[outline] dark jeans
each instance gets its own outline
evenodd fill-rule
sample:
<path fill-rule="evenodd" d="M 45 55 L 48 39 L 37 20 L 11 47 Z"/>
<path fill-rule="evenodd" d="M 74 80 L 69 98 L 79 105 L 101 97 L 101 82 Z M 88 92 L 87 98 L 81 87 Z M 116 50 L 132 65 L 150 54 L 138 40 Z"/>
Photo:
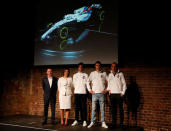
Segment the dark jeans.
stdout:
<path fill-rule="evenodd" d="M 80 111 L 81 119 L 82 121 L 86 121 L 87 113 L 87 94 L 75 94 L 75 120 L 77 120 L 78 122 L 79 118 L 79 113 Z"/>
<path fill-rule="evenodd" d="M 119 105 L 120 117 L 120 124 L 123 125 L 124 117 L 123 102 L 123 97 L 120 96 L 120 94 L 111 94 L 110 97 L 112 114 L 112 124 L 115 125 L 116 125 L 117 112 L 117 108 Z"/>
<path fill-rule="evenodd" d="M 49 102 L 51 105 L 51 115 L 52 113 L 51 118 L 52 121 L 55 120 L 55 110 L 56 98 L 49 97 L 51 98 L 49 99 L 45 99 L 44 97 L 44 121 L 47 121 L 48 116 L 48 112 Z"/>

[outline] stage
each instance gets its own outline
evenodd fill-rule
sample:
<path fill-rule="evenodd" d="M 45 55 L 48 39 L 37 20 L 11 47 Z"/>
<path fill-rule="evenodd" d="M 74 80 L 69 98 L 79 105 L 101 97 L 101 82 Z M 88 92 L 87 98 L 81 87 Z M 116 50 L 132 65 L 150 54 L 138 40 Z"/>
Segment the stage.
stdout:
<path fill-rule="evenodd" d="M 71 130 L 76 131 L 83 131 L 85 130 L 94 131 L 92 130 L 105 131 L 103 130 L 108 131 L 141 131 L 145 130 L 141 127 L 131 127 L 125 126 L 122 128 L 119 127 L 113 128 L 110 127 L 110 123 L 109 125 L 108 123 L 109 127 L 110 128 L 106 129 L 102 128 L 100 123 L 98 123 L 93 127 L 89 129 L 86 127 L 82 127 L 82 126 L 80 123 L 79 125 L 75 127 L 71 127 L 71 122 L 72 124 L 73 120 L 69 120 L 69 126 L 62 126 L 61 127 L 60 122 L 58 118 L 56 125 L 51 125 L 49 120 L 48 123 L 48 124 L 44 126 L 41 125 L 42 119 L 42 117 L 38 116 L 19 115 L 18 115 L 14 116 L 12 116 L 2 117 L 0 119 L 0 130 L 3 131 L 12 131 L 10 130 L 17 131 L 44 131 L 42 130 L 51 131 L 67 131 Z"/>

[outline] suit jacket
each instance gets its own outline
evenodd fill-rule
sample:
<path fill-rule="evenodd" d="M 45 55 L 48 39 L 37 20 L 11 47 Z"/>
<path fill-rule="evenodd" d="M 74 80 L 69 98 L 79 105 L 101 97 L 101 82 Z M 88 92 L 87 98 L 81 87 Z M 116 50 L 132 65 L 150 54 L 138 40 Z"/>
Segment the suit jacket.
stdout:
<path fill-rule="evenodd" d="M 46 100 L 51 98 L 56 99 L 56 98 L 57 87 L 58 89 L 57 84 L 58 79 L 56 77 L 52 77 L 52 84 L 50 89 L 50 87 L 49 80 L 48 82 L 48 77 L 46 77 L 48 76 L 44 77 L 42 81 L 42 85 L 44 92 L 44 97 Z"/>
<path fill-rule="evenodd" d="M 73 86 L 72 82 L 72 78 L 66 78 L 66 79 L 63 77 L 61 77 L 60 79 L 59 77 L 58 84 L 59 95 L 66 95 L 64 96 L 68 95 L 72 95 L 72 86 L 73 88 L 72 84 Z"/>

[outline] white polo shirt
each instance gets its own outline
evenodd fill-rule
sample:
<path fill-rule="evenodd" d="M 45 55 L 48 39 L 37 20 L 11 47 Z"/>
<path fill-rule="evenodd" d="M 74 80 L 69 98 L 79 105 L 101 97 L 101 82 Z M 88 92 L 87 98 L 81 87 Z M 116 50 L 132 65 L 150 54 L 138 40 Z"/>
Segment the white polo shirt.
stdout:
<path fill-rule="evenodd" d="M 102 92 L 105 88 L 106 80 L 107 82 L 107 77 L 106 72 L 101 72 L 103 71 L 97 72 L 98 71 L 93 71 L 92 73 L 91 71 L 89 78 L 88 77 L 87 87 L 89 91 L 91 90 L 90 86 L 90 82 L 92 82 L 92 90 L 96 93 L 102 93 Z"/>
<path fill-rule="evenodd" d="M 73 77 L 73 84 L 75 89 L 74 90 L 74 94 L 86 94 L 87 92 L 86 88 L 87 88 L 88 75 L 86 73 L 80 72 L 78 72 L 74 74 Z"/>
<path fill-rule="evenodd" d="M 127 86 L 126 88 L 126 83 L 123 73 L 118 70 L 118 72 L 114 75 L 115 74 L 111 72 L 108 77 L 108 85 L 107 90 L 110 90 L 112 94 L 123 94 L 124 96 Z"/>

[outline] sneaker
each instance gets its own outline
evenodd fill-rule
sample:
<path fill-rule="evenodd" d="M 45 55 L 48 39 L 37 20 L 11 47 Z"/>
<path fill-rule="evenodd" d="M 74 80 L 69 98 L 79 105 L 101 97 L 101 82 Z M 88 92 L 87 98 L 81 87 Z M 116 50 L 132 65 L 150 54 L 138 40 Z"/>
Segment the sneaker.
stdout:
<path fill-rule="evenodd" d="M 83 127 L 87 126 L 87 124 L 85 120 L 83 123 Z"/>
<path fill-rule="evenodd" d="M 93 123 L 92 121 L 88 127 L 89 128 L 90 128 L 94 125 L 94 121 Z"/>
<path fill-rule="evenodd" d="M 105 122 L 102 122 L 102 127 L 104 128 L 108 128 L 108 127 Z"/>
<path fill-rule="evenodd" d="M 74 126 L 78 125 L 78 121 L 76 120 L 75 120 L 72 125 L 73 126 Z"/>

